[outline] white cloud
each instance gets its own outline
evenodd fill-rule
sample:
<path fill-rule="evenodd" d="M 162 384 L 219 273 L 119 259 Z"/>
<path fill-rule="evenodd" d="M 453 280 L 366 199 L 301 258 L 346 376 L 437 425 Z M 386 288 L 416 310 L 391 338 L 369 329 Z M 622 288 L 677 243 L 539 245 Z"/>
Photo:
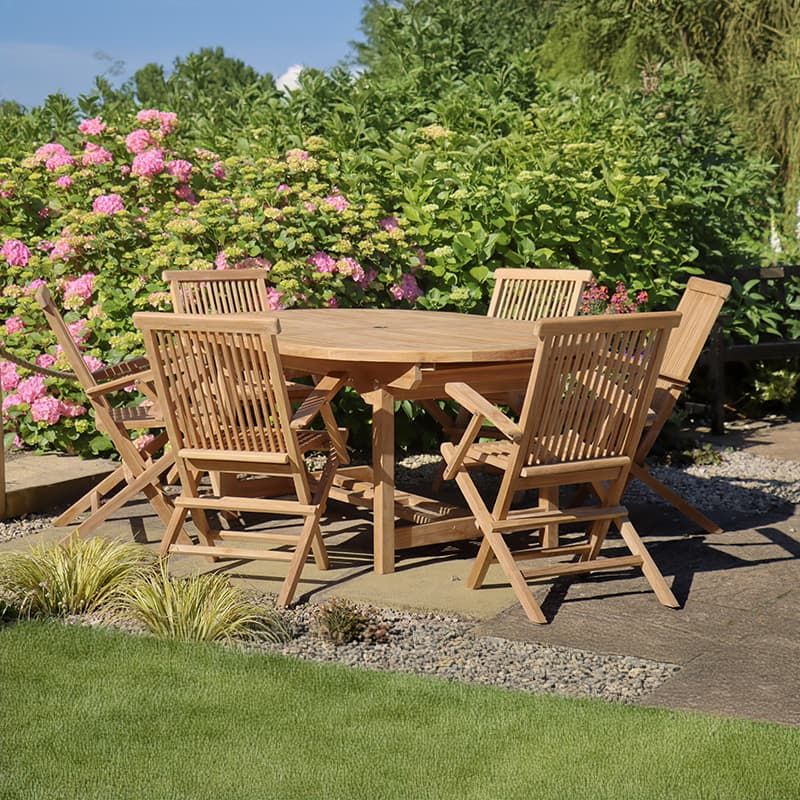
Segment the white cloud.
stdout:
<path fill-rule="evenodd" d="M 49 94 L 61 91 L 71 96 L 87 91 L 93 84 L 93 77 L 104 71 L 105 65 L 99 62 L 90 52 L 57 45 L 0 41 L 0 98 L 16 100 L 26 105 L 38 104 Z"/>
<path fill-rule="evenodd" d="M 298 64 L 294 64 L 287 69 L 281 76 L 276 79 L 276 87 L 281 90 L 286 91 L 291 91 L 296 90 L 299 86 L 299 77 L 305 66 Z"/>

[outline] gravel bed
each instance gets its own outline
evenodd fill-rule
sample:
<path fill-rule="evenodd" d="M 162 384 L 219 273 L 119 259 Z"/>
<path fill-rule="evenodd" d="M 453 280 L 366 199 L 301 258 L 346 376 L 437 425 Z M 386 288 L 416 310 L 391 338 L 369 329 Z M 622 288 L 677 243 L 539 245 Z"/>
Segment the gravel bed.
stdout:
<path fill-rule="evenodd" d="M 675 490 L 691 503 L 702 508 L 740 508 L 749 512 L 759 513 L 800 504 L 800 462 L 778 460 L 748 454 L 744 451 L 723 450 L 718 452 L 721 460 L 719 464 L 705 465 L 694 465 L 681 469 L 664 466 L 654 466 L 651 471 L 657 478 Z M 631 503 L 666 503 L 662 499 L 637 481 L 633 481 L 624 499 Z"/>
<path fill-rule="evenodd" d="M 599 654 L 576 649 L 470 634 L 475 622 L 455 617 L 355 606 L 374 621 L 388 624 L 388 634 L 385 641 L 377 643 L 357 641 L 337 646 L 321 639 L 315 631 L 314 622 L 317 606 L 305 605 L 285 612 L 296 637 L 284 644 L 263 643 L 256 646 L 260 651 L 278 653 L 317 662 L 335 663 L 369 669 L 427 675 L 451 681 L 485 685 L 533 693 L 552 693 L 567 696 L 631 702 L 651 692 L 675 673 L 679 666 L 626 656 Z"/>
<path fill-rule="evenodd" d="M 744 451 L 717 450 L 721 463 L 709 465 L 691 465 L 687 467 L 654 466 L 650 469 L 658 479 L 701 508 L 740 508 L 756 513 L 785 508 L 787 504 L 800 505 L 800 462 L 786 461 L 751 455 Z M 441 457 L 434 455 L 425 454 L 407 457 L 398 463 L 397 480 L 399 485 L 424 492 L 438 473 Z M 638 481 L 632 481 L 623 500 L 633 505 L 657 503 L 667 505 L 666 501 Z M 491 491 L 497 480 L 488 473 L 474 473 L 477 487 Z M 458 502 L 457 488 L 450 482 L 445 482 L 444 489 L 448 496 Z"/>
<path fill-rule="evenodd" d="M 46 528 L 50 527 L 56 515 L 46 514 L 30 514 L 0 522 L 0 542 L 8 541 L 16 538 L 20 538 L 37 532 Z"/>

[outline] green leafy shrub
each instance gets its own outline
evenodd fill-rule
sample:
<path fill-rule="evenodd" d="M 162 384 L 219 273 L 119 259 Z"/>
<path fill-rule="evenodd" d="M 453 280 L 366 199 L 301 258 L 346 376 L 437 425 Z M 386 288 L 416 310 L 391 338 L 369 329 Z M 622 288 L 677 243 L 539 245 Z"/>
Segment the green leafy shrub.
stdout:
<path fill-rule="evenodd" d="M 219 575 L 197 575 L 181 578 L 169 576 L 166 560 L 126 589 L 120 604 L 123 613 L 144 626 L 152 633 L 165 638 L 210 642 L 221 641 L 226 642 L 259 639 L 275 642 L 287 641 L 291 636 L 291 632 L 279 613 L 256 604 L 244 591 L 233 586 L 226 577 Z"/>
<path fill-rule="evenodd" d="M 85 141 L 82 152 L 51 142 L 18 163 L 0 158 L 0 225 L 2 229 L 0 319 L 4 319 L 5 346 L 23 358 L 43 366 L 68 367 L 32 296 L 37 286 L 45 282 L 64 309 L 65 319 L 91 370 L 141 352 L 141 340 L 131 321 L 133 311 L 169 308 L 169 299 L 160 275 L 165 268 L 222 269 L 250 266 L 263 268 L 270 284 L 270 305 L 276 310 L 296 306 L 411 305 L 422 291 L 416 280 L 421 256 L 410 245 L 401 221 L 385 212 L 371 193 L 353 188 L 345 195 L 339 186 L 340 162 L 321 139 L 309 139 L 307 150 L 296 148 L 279 157 L 220 159 L 208 150 L 196 150 L 183 159 L 171 142 L 178 122 L 175 114 L 146 109 L 137 116 L 138 127 L 126 134 L 95 117 L 80 124 Z M 2 410 L 8 427 L 28 446 L 95 454 L 113 451 L 109 439 L 96 431 L 78 387 L 59 379 L 28 375 L 6 362 L 0 364 L 5 397 Z"/>
<path fill-rule="evenodd" d="M 7 553 L 0 556 L 0 604 L 21 617 L 62 616 L 77 614 L 89 614 L 113 606 L 129 583 L 142 575 L 147 568 L 148 560 L 145 551 L 138 545 L 110 541 L 99 538 L 82 539 L 74 535 L 65 545 L 37 546 L 26 552 Z"/>

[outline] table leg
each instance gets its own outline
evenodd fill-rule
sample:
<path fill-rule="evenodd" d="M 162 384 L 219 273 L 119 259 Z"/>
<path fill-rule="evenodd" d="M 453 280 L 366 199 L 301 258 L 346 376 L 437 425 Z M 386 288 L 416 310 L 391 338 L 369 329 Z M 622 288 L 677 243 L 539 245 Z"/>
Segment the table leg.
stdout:
<path fill-rule="evenodd" d="M 386 389 L 377 389 L 369 393 L 368 401 L 372 407 L 372 450 L 374 493 L 373 507 L 374 529 L 374 569 L 377 574 L 387 574 L 395 571 L 395 439 L 394 398 Z"/>

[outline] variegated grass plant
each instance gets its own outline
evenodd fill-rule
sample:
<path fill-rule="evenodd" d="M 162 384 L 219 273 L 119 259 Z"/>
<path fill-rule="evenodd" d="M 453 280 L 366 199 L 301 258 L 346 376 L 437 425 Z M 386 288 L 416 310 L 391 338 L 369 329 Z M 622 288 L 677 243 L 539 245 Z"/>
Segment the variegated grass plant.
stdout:
<path fill-rule="evenodd" d="M 291 638 L 291 630 L 277 611 L 260 606 L 243 591 L 233 586 L 226 577 L 219 575 L 194 575 L 187 577 L 171 577 L 165 560 L 156 569 L 152 570 L 126 589 L 121 601 L 124 608 L 133 620 L 144 625 L 150 632 L 161 637 L 195 641 L 222 642 L 265 640 L 273 642 L 282 642 Z"/>
<path fill-rule="evenodd" d="M 100 538 L 82 539 L 76 536 L 63 545 L 37 545 L 27 552 L 14 552 L 0 556 L 0 611 L 11 612 L 20 617 L 65 616 L 77 614 L 90 614 L 109 607 L 118 600 L 124 587 L 144 574 L 151 562 L 143 548 L 135 544 L 110 541 Z"/>

